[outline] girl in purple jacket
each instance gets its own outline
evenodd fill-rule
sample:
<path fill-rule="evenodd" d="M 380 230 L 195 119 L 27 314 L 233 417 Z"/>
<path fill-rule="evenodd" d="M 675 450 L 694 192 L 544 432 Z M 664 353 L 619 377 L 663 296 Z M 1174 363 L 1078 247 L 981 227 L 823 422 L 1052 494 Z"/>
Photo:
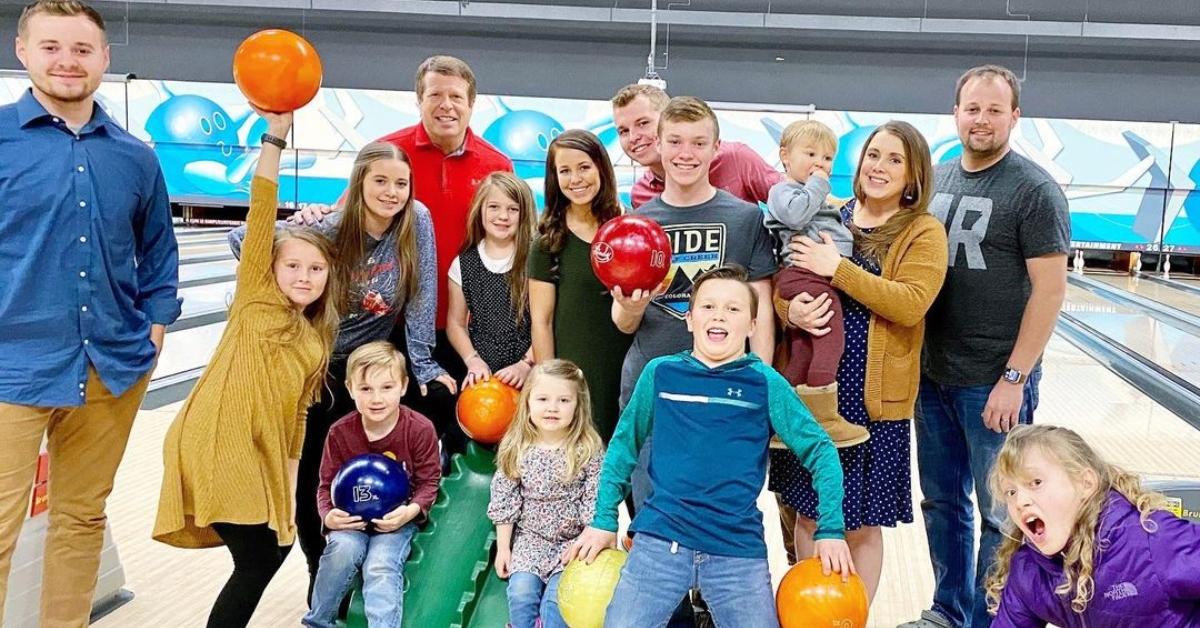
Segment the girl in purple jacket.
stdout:
<path fill-rule="evenodd" d="M 1047 626 L 1048 622 L 1064 628 L 1099 628 L 1141 625 L 1168 628 L 1200 625 L 1200 527 L 1168 513 L 1163 495 L 1143 489 L 1137 476 L 1104 462 L 1078 434 L 1066 428 L 1043 425 L 1014 427 L 999 453 L 990 478 L 993 495 L 1004 497 L 1009 519 L 1005 539 L 998 551 L 986 585 L 989 609 L 997 615 L 992 628 Z"/>

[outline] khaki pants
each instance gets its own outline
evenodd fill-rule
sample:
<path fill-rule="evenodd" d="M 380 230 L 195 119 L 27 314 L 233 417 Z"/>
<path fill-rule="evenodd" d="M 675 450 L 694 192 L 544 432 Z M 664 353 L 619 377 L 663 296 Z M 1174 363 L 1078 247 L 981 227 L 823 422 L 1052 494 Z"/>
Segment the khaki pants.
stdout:
<path fill-rule="evenodd" d="M 45 628 L 74 628 L 87 626 L 98 572 L 106 520 L 105 505 L 133 423 L 150 378 L 149 372 L 120 397 L 113 397 L 92 368 L 88 371 L 86 405 L 72 408 L 47 408 L 0 403 L 0 506 L 0 622 L 1 626 L 13 551 L 27 513 L 43 434 L 47 436 L 50 462 L 48 486 L 49 525 L 44 554 L 40 625 Z"/>

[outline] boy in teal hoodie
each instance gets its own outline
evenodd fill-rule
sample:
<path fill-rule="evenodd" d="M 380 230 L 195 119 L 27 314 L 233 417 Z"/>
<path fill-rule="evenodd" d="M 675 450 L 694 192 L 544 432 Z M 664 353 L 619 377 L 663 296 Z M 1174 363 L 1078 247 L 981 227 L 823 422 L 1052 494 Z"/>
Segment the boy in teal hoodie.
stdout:
<path fill-rule="evenodd" d="M 663 625 L 687 590 L 700 588 L 717 624 L 778 627 L 763 532 L 762 515 L 755 505 L 766 476 L 768 440 L 774 430 L 812 473 L 820 503 L 815 549 L 827 568 L 846 577 L 855 570 L 844 537 L 842 514 L 842 472 L 836 449 L 783 377 L 746 350 L 747 339 L 754 333 L 757 295 L 749 286 L 745 272 L 736 267 L 719 267 L 697 277 L 686 322 L 693 335 L 693 350 L 651 360 L 642 373 L 610 443 L 600 478 L 595 519 L 564 558 L 591 561 L 602 549 L 616 545 L 617 507 L 631 488 L 629 481 L 643 443 L 652 435 L 655 442 L 674 445 L 652 448 L 648 470 L 653 490 L 630 527 L 639 534 L 607 611 L 606 627 Z"/>

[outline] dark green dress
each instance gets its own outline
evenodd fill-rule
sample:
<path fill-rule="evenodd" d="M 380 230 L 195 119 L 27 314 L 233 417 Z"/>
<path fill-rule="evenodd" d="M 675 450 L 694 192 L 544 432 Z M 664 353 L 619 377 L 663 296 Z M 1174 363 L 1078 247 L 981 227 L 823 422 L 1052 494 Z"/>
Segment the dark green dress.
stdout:
<path fill-rule="evenodd" d="M 528 260 L 528 278 L 556 284 L 554 323 L 555 357 L 573 362 L 581 368 L 588 383 L 592 402 L 593 422 L 605 445 L 609 442 L 619 417 L 618 405 L 622 364 L 633 337 L 623 333 L 613 324 L 611 316 L 612 297 L 592 272 L 589 255 L 590 244 L 568 231 L 565 247 L 557 256 L 546 253 L 538 239 L 531 248 Z"/>

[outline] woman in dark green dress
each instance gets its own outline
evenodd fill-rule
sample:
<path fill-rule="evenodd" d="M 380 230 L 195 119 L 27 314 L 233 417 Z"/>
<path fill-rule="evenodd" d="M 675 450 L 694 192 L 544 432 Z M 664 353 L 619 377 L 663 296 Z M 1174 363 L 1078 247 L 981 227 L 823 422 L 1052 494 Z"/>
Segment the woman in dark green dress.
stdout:
<path fill-rule="evenodd" d="M 531 249 L 528 262 L 529 293 L 534 359 L 539 362 L 551 358 L 569 359 L 582 369 L 590 390 L 595 426 L 606 445 L 616 427 L 622 362 L 633 337 L 616 329 L 611 317 L 612 297 L 592 272 L 589 255 L 590 243 L 601 224 L 623 212 L 617 197 L 615 174 L 606 150 L 594 134 L 581 130 L 569 130 L 556 137 L 549 147 L 545 174 L 545 205 L 538 228 L 539 235 Z"/>

